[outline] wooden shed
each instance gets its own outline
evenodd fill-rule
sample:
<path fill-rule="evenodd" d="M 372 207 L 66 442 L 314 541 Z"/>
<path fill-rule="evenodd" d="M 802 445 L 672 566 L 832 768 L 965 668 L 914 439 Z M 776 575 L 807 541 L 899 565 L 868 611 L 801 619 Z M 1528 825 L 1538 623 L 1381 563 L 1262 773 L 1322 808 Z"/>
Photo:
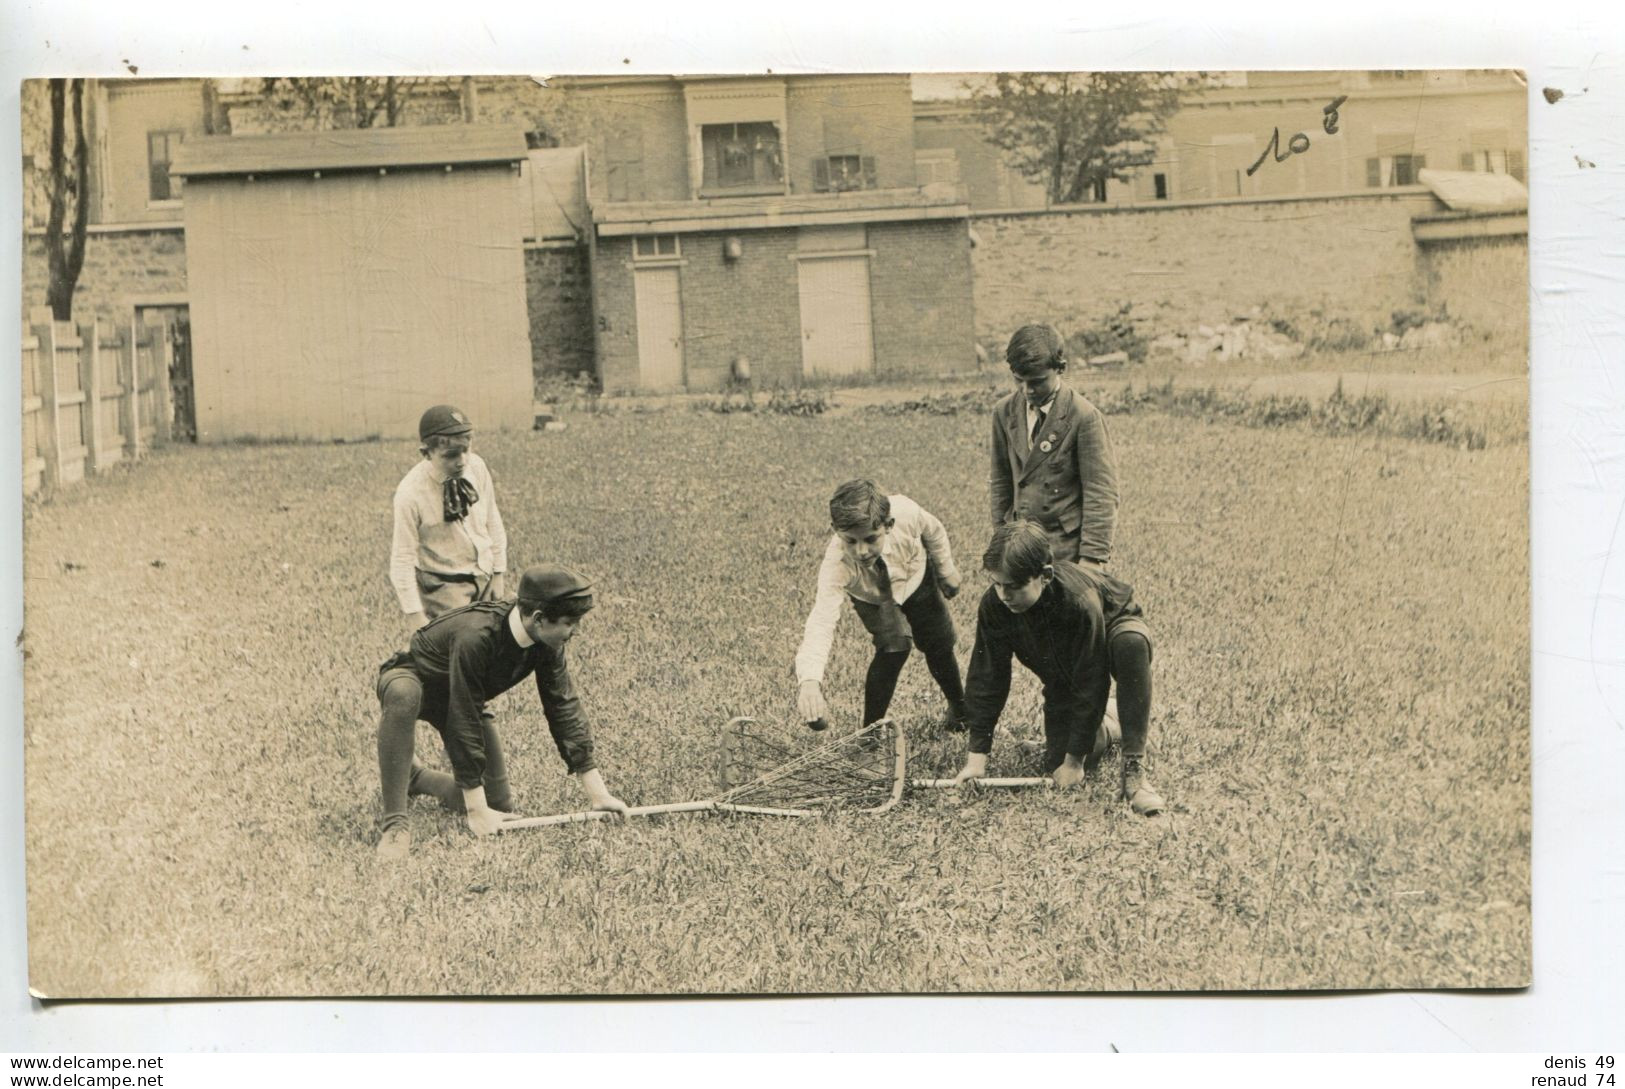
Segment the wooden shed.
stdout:
<path fill-rule="evenodd" d="M 433 127 L 203 138 L 183 144 L 171 172 L 185 179 L 184 207 L 198 440 L 261 438 L 328 440 L 413 436 L 421 410 L 440 401 L 457 404 L 481 429 L 530 427 L 533 387 L 522 234 L 530 219 L 518 168 L 528 152 L 518 130 L 448 125 Z"/>

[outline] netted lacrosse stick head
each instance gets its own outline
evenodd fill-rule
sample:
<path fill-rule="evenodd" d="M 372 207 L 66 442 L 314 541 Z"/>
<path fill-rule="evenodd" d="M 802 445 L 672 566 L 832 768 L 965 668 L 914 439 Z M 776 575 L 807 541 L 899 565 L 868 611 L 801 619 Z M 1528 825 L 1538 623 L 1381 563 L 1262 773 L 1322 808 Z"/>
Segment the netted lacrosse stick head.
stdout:
<path fill-rule="evenodd" d="M 800 750 L 752 718 L 741 716 L 730 719 L 723 729 L 718 750 L 717 780 L 720 790 L 727 791 L 751 781 L 766 771 L 788 762 L 800 754 Z"/>
<path fill-rule="evenodd" d="M 900 800 L 906 781 L 906 747 L 902 732 L 889 720 L 882 720 L 793 756 L 728 789 L 716 799 L 717 808 L 724 811 L 757 812 L 809 816 L 837 810 L 876 813 L 889 809 Z M 764 753 L 773 741 L 750 720 L 734 719 L 725 733 L 724 743 L 740 758 L 723 774 L 739 774 L 746 756 Z"/>

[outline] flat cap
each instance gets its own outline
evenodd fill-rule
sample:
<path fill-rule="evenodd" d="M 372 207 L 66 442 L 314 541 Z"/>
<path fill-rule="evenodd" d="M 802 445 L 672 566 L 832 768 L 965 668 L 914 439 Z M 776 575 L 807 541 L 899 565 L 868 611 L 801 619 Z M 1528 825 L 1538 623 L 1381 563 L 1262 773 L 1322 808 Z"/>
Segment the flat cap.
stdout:
<path fill-rule="evenodd" d="M 466 415 L 452 405 L 435 405 L 424 412 L 420 419 L 419 430 L 420 440 L 424 441 L 435 436 L 452 436 L 466 434 L 472 431 L 473 426 Z"/>
<path fill-rule="evenodd" d="M 591 584 L 580 575 L 562 566 L 554 564 L 537 564 L 525 569 L 520 578 L 517 597 L 521 601 L 531 604 L 546 606 L 562 601 L 585 599 L 586 605 L 591 606 Z"/>

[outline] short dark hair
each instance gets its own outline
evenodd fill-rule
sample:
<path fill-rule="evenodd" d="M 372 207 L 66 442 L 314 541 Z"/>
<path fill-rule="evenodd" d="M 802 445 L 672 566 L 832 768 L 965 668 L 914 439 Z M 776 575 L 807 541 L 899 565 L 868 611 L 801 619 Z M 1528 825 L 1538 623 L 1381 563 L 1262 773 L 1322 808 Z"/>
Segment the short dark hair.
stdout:
<path fill-rule="evenodd" d="M 460 442 L 467 446 L 471 446 L 473 436 L 472 431 L 455 434 L 438 434 L 429 436 L 421 441 L 421 450 L 426 453 L 431 453 L 444 448 L 455 442 Z"/>
<path fill-rule="evenodd" d="M 539 610 L 546 621 L 555 623 L 564 618 L 583 616 L 592 609 L 594 604 L 590 594 L 559 599 L 550 603 L 520 598 L 517 603 L 522 615 L 527 616 Z"/>
<path fill-rule="evenodd" d="M 829 504 L 831 526 L 837 531 L 867 531 L 888 525 L 892 519 L 889 499 L 874 482 L 866 479 L 847 481 L 838 487 Z"/>
<path fill-rule="evenodd" d="M 1058 329 L 1048 324 L 1029 324 L 1018 329 L 1007 345 L 1005 357 L 1010 368 L 1016 375 L 1037 377 L 1047 370 L 1064 371 L 1068 362 L 1065 353 L 1065 343 Z"/>
<path fill-rule="evenodd" d="M 994 533 L 983 556 L 983 568 L 996 574 L 1002 572 L 1012 579 L 1025 583 L 1041 575 L 1053 565 L 1053 550 L 1048 536 L 1041 526 L 1031 520 L 1017 520 L 1000 525 Z"/>

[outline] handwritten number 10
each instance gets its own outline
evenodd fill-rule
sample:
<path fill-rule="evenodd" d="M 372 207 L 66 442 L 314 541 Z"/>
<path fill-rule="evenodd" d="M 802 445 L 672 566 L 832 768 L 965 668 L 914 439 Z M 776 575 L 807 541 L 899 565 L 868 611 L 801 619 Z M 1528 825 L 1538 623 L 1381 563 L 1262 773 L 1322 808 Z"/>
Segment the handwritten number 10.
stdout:
<path fill-rule="evenodd" d="M 1306 132 L 1298 132 L 1289 138 L 1287 150 L 1284 154 L 1280 151 L 1280 131 L 1277 125 L 1267 146 L 1257 159 L 1245 172 L 1249 178 L 1261 167 L 1265 160 L 1273 154 L 1275 163 L 1283 162 L 1294 154 L 1299 154 L 1308 150 L 1312 144 Z M 1323 108 L 1323 129 L 1329 135 L 1335 135 L 1339 128 L 1339 107 L 1348 100 L 1346 95 L 1338 97 Z"/>

